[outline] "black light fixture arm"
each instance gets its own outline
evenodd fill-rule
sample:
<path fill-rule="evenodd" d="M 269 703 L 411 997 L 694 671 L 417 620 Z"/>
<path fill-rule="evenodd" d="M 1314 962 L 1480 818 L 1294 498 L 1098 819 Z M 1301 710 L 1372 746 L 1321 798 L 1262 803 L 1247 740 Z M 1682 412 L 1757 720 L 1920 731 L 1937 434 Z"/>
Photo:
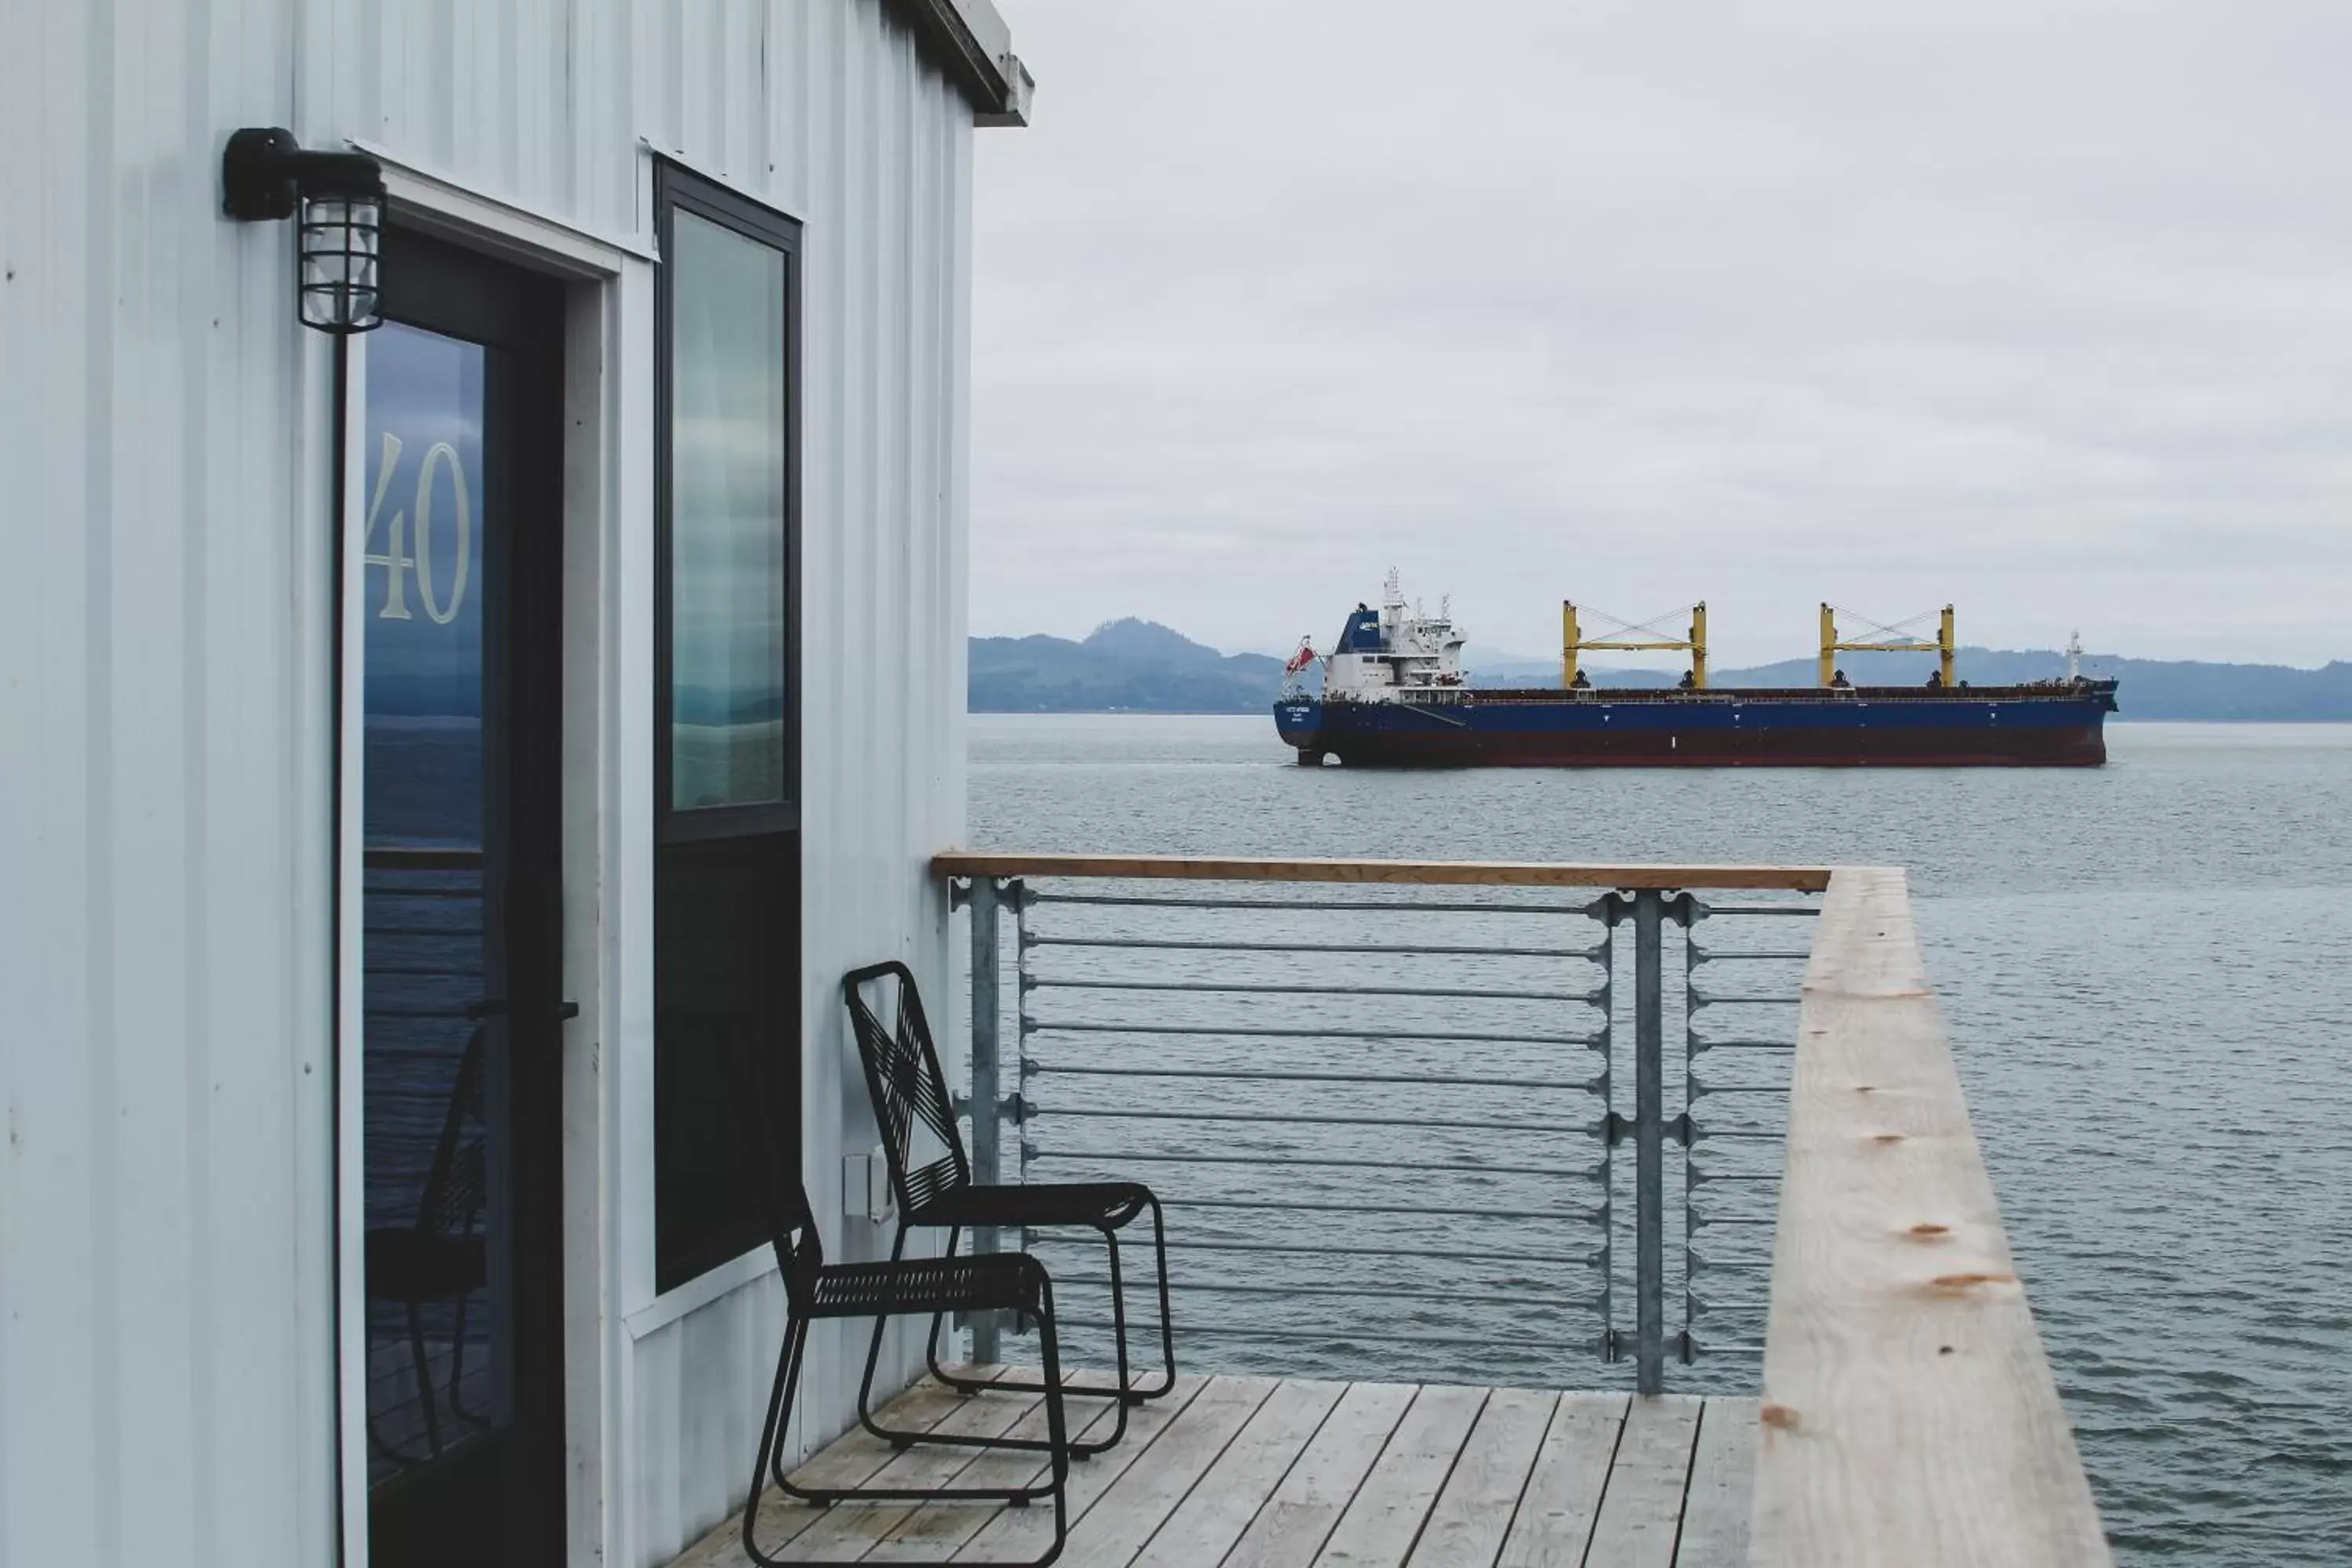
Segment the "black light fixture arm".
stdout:
<path fill-rule="evenodd" d="M 235 220 L 268 222 L 296 217 L 297 316 L 308 327 L 338 335 L 367 331 L 380 324 L 382 236 L 387 198 L 382 168 L 375 159 L 360 153 L 305 152 L 291 132 L 280 128 L 247 128 L 232 133 L 223 153 L 223 206 Z"/>
<path fill-rule="evenodd" d="M 223 157 L 224 211 L 240 221 L 275 221 L 293 216 L 299 198 L 316 195 L 382 202 L 384 191 L 381 164 L 366 153 L 304 151 L 292 134 L 282 128 L 246 128 L 231 134 Z"/>

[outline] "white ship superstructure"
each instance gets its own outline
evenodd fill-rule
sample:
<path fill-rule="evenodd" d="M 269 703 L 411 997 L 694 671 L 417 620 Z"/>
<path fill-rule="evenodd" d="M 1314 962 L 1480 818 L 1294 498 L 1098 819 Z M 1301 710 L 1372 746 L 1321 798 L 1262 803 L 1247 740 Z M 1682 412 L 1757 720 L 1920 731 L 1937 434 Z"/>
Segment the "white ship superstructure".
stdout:
<path fill-rule="evenodd" d="M 1393 701 L 1402 692 L 1436 688 L 1459 688 L 1464 682 L 1460 654 L 1465 639 L 1450 620 L 1450 603 L 1442 599 L 1437 616 L 1426 616 L 1419 605 L 1409 605 L 1402 594 L 1398 574 L 1391 570 L 1387 578 L 1382 607 L 1376 612 L 1360 603 L 1350 616 L 1338 645 L 1323 659 L 1325 700 Z M 1304 667 L 1305 658 L 1294 661 L 1294 669 Z"/>

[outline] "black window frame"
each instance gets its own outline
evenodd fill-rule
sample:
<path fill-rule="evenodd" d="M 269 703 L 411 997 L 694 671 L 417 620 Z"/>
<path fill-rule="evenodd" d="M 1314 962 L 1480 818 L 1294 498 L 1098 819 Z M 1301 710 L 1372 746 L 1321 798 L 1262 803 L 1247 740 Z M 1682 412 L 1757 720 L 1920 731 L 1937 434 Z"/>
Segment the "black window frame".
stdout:
<path fill-rule="evenodd" d="M 665 927 L 678 936 L 678 914 L 740 850 L 746 863 L 721 890 L 740 891 L 745 879 L 770 889 L 775 904 L 745 937 L 747 951 L 724 954 L 718 963 L 748 973 L 720 998 L 719 1011 L 739 1025 L 748 1016 L 763 1047 L 782 1056 L 790 1102 L 775 1107 L 783 1123 L 768 1131 L 799 1157 L 802 732 L 802 509 L 803 353 L 802 224 L 669 160 L 656 158 L 653 183 L 657 267 L 655 294 L 654 571 L 655 1134 L 654 1254 L 656 1292 L 665 1294 L 768 1244 L 770 1237 L 753 1185 L 740 1180 L 743 1130 L 715 1103 L 726 1081 L 707 996 L 674 981 L 686 967 L 709 969 L 711 960 L 702 933 L 665 948 Z M 682 211 L 779 251 L 784 258 L 783 754 L 780 801 L 683 808 L 674 805 L 674 271 L 676 217 Z M 678 946 L 701 948 L 701 964 L 677 962 Z M 680 1115 L 692 1120 L 691 1136 L 672 1131 Z"/>
<path fill-rule="evenodd" d="M 666 159 L 656 159 L 655 189 L 658 267 L 656 293 L 655 422 L 654 462 L 656 813 L 657 842 L 680 842 L 779 831 L 796 832 L 800 827 L 802 486 L 802 224 Z M 785 452 L 784 706 L 786 720 L 782 776 L 789 791 L 783 802 L 676 809 L 673 805 L 673 406 L 674 311 L 668 259 L 674 255 L 675 216 L 682 210 L 779 250 L 785 256 Z"/>

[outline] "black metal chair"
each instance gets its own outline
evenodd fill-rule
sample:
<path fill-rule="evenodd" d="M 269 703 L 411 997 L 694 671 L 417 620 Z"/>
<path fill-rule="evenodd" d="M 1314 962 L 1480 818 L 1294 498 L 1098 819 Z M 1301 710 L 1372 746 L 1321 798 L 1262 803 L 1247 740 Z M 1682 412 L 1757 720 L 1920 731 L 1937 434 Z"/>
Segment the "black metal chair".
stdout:
<path fill-rule="evenodd" d="M 899 1217 L 892 1258 L 901 1257 L 911 1228 L 941 1227 L 950 1230 L 947 1257 L 953 1258 L 961 1231 L 971 1227 L 1033 1228 L 1087 1226 L 1099 1231 L 1107 1247 L 1118 1381 L 1111 1390 L 1068 1388 L 1070 1395 L 1118 1398 L 1117 1418 L 1108 1437 L 1072 1445 L 1081 1458 L 1113 1447 L 1125 1435 L 1128 1407 L 1167 1394 L 1176 1378 L 1162 1210 L 1150 1188 L 1133 1182 L 976 1185 L 915 980 L 905 964 L 893 961 L 853 970 L 841 982 L 889 1165 Z M 1131 1380 L 1118 1231 L 1148 1209 L 1153 1221 L 1163 1370 L 1155 1385 L 1139 1388 Z M 872 1417 L 870 1391 L 882 1342 L 878 1324 L 859 1392 L 859 1418 L 867 1430 L 902 1447 L 922 1441 L 980 1447 L 1024 1447 L 1013 1440 L 951 1436 L 884 1428 Z M 1008 1379 L 985 1382 L 951 1373 L 939 1363 L 941 1315 L 934 1315 L 927 1352 L 931 1371 L 940 1381 L 969 1393 L 983 1387 L 1038 1393 L 1059 1375 L 1049 1371 L 1044 1384 Z M 865 986 L 885 981 L 896 983 L 896 1026 L 887 1026 L 866 999 Z M 913 1146 L 919 1128 L 939 1149 L 919 1161 Z"/>
<path fill-rule="evenodd" d="M 1043 1264 L 1023 1253 L 859 1264 L 826 1264 L 805 1188 L 775 1132 L 773 1065 L 747 1047 L 740 1033 L 724 1032 L 745 1130 L 746 1158 L 766 1213 L 787 1297 L 789 1320 L 742 1516 L 741 1540 L 748 1557 L 763 1568 L 787 1560 L 763 1552 L 757 1542 L 758 1507 L 769 1481 L 789 1495 L 824 1508 L 836 1503 L 969 1501 L 1023 1506 L 1050 1496 L 1055 1512 L 1055 1539 L 1042 1556 L 985 1568 L 1044 1568 L 1058 1557 L 1067 1538 L 1066 1485 L 1072 1455 L 1059 1380 L 1058 1345 L 1050 1279 Z M 1038 1484 L 994 1488 L 807 1487 L 790 1479 L 783 1445 L 797 1392 L 810 1324 L 818 1320 L 875 1317 L 878 1330 L 888 1318 L 952 1310 L 1007 1310 L 1034 1321 L 1048 1386 L 1045 1394 L 1048 1436 L 1029 1446 L 1049 1454 L 1048 1477 Z M 820 1559 L 793 1554 L 789 1561 L 824 1568 L 847 1568 L 856 1558 Z"/>

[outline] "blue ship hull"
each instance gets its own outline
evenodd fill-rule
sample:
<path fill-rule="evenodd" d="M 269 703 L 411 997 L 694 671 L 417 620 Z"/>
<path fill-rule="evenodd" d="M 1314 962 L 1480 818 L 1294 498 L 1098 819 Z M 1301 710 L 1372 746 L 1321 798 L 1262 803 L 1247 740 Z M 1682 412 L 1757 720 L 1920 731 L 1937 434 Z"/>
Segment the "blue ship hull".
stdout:
<path fill-rule="evenodd" d="M 2116 707 L 2114 681 L 2081 681 L 1997 689 L 1865 688 L 1831 690 L 1586 691 L 1454 689 L 1412 692 L 1384 702 L 1287 697 L 1274 705 L 1277 731 L 1305 763 L 1334 758 L 1349 765 L 1399 766 L 1530 765 L 1535 766 L 2095 766 L 2105 763 L 2103 721 Z"/>

